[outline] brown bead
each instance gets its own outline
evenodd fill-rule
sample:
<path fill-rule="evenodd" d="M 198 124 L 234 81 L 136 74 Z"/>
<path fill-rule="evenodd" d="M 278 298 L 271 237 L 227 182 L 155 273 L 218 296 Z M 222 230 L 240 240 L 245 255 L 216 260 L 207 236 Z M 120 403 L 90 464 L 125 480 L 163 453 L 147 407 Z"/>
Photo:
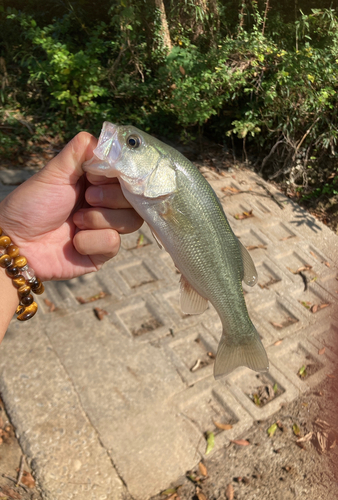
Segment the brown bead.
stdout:
<path fill-rule="evenodd" d="M 24 306 L 28 306 L 32 304 L 34 300 L 33 296 L 31 294 L 27 296 L 22 298 L 20 301 L 20 304 Z"/>
<path fill-rule="evenodd" d="M 22 286 L 26 284 L 26 282 L 25 278 L 21 275 L 18 276 L 12 279 L 13 284 L 16 288 L 20 288 Z"/>
<path fill-rule="evenodd" d="M 0 247 L 6 247 L 10 245 L 11 244 L 11 240 L 10 237 L 9 237 L 5 235 L 1 236 L 0 237 Z"/>
<path fill-rule="evenodd" d="M 32 304 L 26 307 L 22 313 L 17 316 L 17 319 L 20 321 L 25 321 L 31 318 L 36 314 L 38 307 L 36 303 L 37 302 L 32 302 Z"/>
<path fill-rule="evenodd" d="M 44 286 L 42 282 L 41 281 L 38 287 L 33 287 L 31 284 L 31 288 L 33 292 L 37 295 L 41 295 L 44 291 Z"/>
<path fill-rule="evenodd" d="M 41 282 L 41 280 L 40 279 L 35 277 L 33 281 L 30 282 L 30 285 L 32 289 L 37 288 L 40 286 Z"/>
<path fill-rule="evenodd" d="M 14 258 L 14 265 L 20 268 L 21 268 L 27 265 L 27 259 L 23 256 L 18 256 Z"/>
<path fill-rule="evenodd" d="M 6 269 L 6 274 L 11 278 L 18 276 L 20 272 L 20 269 L 13 264 L 13 265 L 8 266 Z"/>
<path fill-rule="evenodd" d="M 8 255 L 12 258 L 17 257 L 19 254 L 19 249 L 16 245 L 12 244 L 11 244 L 7 247 L 6 251 Z"/>
<path fill-rule="evenodd" d="M 9 267 L 13 262 L 11 258 L 6 254 L 5 254 L 0 257 L 0 267 L 5 268 Z"/>
<path fill-rule="evenodd" d="M 17 315 L 21 313 L 25 310 L 25 306 L 21 305 L 22 304 L 19 304 L 16 310 L 16 313 Z"/>
<path fill-rule="evenodd" d="M 29 285 L 26 284 L 22 286 L 18 289 L 18 294 L 20 299 L 27 296 L 31 293 L 31 289 Z"/>

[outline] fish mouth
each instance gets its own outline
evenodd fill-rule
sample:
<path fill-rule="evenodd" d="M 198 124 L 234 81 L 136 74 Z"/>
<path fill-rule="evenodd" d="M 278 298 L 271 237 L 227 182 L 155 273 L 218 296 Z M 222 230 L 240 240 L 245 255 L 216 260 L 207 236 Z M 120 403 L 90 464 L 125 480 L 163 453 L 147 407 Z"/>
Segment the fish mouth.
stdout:
<path fill-rule="evenodd" d="M 108 122 L 104 122 L 100 135 L 97 146 L 93 151 L 94 155 L 89 161 L 84 162 L 83 166 L 83 170 L 98 175 L 106 175 L 108 171 L 112 171 L 121 154 L 122 149 L 118 137 L 118 130 L 116 125 Z"/>

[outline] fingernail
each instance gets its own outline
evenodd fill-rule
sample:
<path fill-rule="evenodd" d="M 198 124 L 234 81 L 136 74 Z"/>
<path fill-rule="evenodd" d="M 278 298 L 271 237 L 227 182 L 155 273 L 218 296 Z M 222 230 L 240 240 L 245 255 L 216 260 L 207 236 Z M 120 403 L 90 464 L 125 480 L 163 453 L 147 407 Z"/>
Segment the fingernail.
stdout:
<path fill-rule="evenodd" d="M 103 191 L 101 187 L 89 187 L 86 193 L 86 199 L 89 204 L 95 203 L 93 204 L 102 202 L 103 198 Z"/>

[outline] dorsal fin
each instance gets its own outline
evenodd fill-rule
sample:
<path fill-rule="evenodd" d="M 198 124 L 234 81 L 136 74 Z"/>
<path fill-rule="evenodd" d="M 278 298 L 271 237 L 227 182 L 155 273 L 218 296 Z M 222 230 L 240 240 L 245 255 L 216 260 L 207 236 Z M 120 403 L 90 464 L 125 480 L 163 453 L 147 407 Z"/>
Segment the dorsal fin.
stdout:
<path fill-rule="evenodd" d="M 255 267 L 255 265 L 248 251 L 240 241 L 238 240 L 243 263 L 243 271 L 244 269 L 242 280 L 248 285 L 252 287 L 253 286 L 257 283 L 258 276 L 257 271 Z"/>

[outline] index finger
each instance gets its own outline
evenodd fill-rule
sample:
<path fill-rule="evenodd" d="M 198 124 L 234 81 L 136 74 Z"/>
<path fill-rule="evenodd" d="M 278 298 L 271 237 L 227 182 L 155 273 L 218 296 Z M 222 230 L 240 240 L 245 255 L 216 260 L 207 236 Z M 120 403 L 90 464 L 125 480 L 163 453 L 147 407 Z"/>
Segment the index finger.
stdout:
<path fill-rule="evenodd" d="M 87 173 L 87 178 L 89 182 L 93 185 L 115 184 L 119 183 L 119 181 L 117 177 L 108 177 L 101 175 L 96 175 L 91 173 Z"/>

